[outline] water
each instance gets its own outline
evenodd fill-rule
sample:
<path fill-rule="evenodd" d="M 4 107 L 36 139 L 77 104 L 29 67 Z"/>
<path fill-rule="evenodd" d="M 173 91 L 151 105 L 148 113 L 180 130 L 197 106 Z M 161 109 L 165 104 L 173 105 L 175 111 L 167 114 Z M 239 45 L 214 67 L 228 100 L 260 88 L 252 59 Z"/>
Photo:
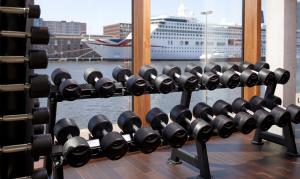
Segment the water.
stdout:
<path fill-rule="evenodd" d="M 124 111 L 132 109 L 131 97 L 112 97 L 114 98 L 102 99 L 88 99 L 69 102 L 65 101 L 58 104 L 57 113 L 57 120 L 64 118 L 73 118 L 81 128 L 86 128 L 89 119 L 93 116 L 99 114 L 104 114 L 114 123 L 116 122 L 119 115 Z M 67 62 L 61 63 L 55 62 L 51 62 L 46 70 L 37 70 L 38 73 L 48 74 L 50 76 L 52 71 L 56 68 L 62 68 L 67 69 L 75 80 L 79 83 L 85 83 L 83 76 L 84 70 L 90 67 L 95 67 L 102 71 L 104 76 L 111 77 L 111 74 L 114 67 L 119 64 L 123 64 L 123 62 Z M 159 94 L 151 95 L 151 107 L 158 107 L 169 113 L 172 107 L 180 103 L 181 92 L 163 95 Z M 241 88 L 237 88 L 235 89 L 221 89 L 207 92 L 207 101 L 211 106 L 217 99 L 222 99 L 231 103 L 236 98 L 241 96 Z M 171 63 L 181 67 L 183 71 L 188 61 L 170 62 L 165 62 L 167 61 L 159 62 L 156 61 L 151 64 L 161 73 L 163 66 Z M 194 92 L 191 101 L 191 108 L 197 104 L 198 102 L 205 101 L 205 91 Z M 46 105 L 47 99 L 41 99 L 41 105 Z M 300 64 L 298 64 L 297 68 L 300 73 Z M 300 91 L 299 85 L 298 85 L 296 90 Z M 299 77 L 297 80 L 297 84 L 299 84 Z M 200 63 L 201 66 L 204 66 L 204 63 Z M 221 66 L 223 62 L 218 62 Z"/>

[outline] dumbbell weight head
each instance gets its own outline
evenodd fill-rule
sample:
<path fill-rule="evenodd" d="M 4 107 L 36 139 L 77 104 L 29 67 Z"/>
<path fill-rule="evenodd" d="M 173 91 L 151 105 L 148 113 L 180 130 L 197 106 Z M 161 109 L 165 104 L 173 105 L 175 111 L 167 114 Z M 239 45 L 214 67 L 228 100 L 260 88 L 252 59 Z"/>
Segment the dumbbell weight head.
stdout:
<path fill-rule="evenodd" d="M 232 89 L 237 87 L 239 85 L 240 81 L 240 76 L 232 71 L 230 70 L 225 72 L 224 72 L 221 78 L 220 77 L 220 81 L 223 85 L 224 83 L 228 88 Z"/>
<path fill-rule="evenodd" d="M 31 77 L 31 81 L 30 96 L 31 98 L 35 98 L 48 97 L 48 96 L 50 92 L 50 85 L 51 85 L 47 75 L 32 75 Z"/>
<path fill-rule="evenodd" d="M 44 168 L 38 168 L 40 169 L 35 169 L 33 173 L 32 174 L 31 178 L 34 179 L 48 179 L 48 177 L 47 170 Z"/>
<path fill-rule="evenodd" d="M 228 138 L 234 131 L 235 126 L 234 125 L 232 121 L 227 117 L 223 115 L 219 115 L 212 119 L 208 117 L 209 114 L 212 118 L 213 116 L 213 111 L 211 107 L 204 103 L 198 103 L 193 109 L 193 114 L 196 118 L 200 118 L 212 124 L 212 126 L 216 129 L 219 136 L 223 138 Z M 211 121 L 212 120 L 214 121 Z"/>
<path fill-rule="evenodd" d="M 36 135 L 33 135 L 32 142 L 32 147 L 31 151 L 34 157 L 35 156 L 47 156 L 51 154 L 52 150 L 52 138 L 50 134 L 40 134 Z"/>
<path fill-rule="evenodd" d="M 142 66 L 139 72 L 139 75 L 144 79 L 147 81 L 151 81 L 152 80 L 151 75 L 157 76 L 158 74 L 156 69 L 149 65 L 145 65 L 143 66 Z"/>
<path fill-rule="evenodd" d="M 134 125 L 138 127 L 139 128 L 141 128 L 142 124 L 141 119 L 137 116 L 131 111 L 124 111 L 119 117 L 117 123 L 120 129 L 126 134 L 131 134 L 135 132 L 133 126 Z"/>
<path fill-rule="evenodd" d="M 44 134 L 45 130 L 45 125 L 41 124 L 37 125 L 34 125 L 34 134 L 36 135 L 40 134 Z"/>
<path fill-rule="evenodd" d="M 41 10 L 39 5 L 29 5 L 28 7 L 29 9 L 28 18 L 39 18 L 41 13 Z"/>
<path fill-rule="evenodd" d="M 50 117 L 50 113 L 49 108 L 45 107 L 46 108 L 39 108 L 33 112 L 33 118 L 32 123 L 33 125 L 42 124 L 47 124 L 49 121 Z"/>
<path fill-rule="evenodd" d="M 185 120 L 185 118 L 189 120 L 193 119 L 192 118 L 192 114 L 191 111 L 187 108 L 181 105 L 175 105 L 177 106 L 173 107 L 170 113 L 170 118 L 175 122 L 179 123 L 179 124 L 187 129 L 189 133 L 190 136 L 191 134 L 194 138 L 194 139 L 199 141 L 204 142 L 208 141 L 211 136 L 212 131 L 212 127 L 205 121 L 196 119 L 191 122 L 191 124 L 188 124 Z"/>
<path fill-rule="evenodd" d="M 47 68 L 48 64 L 48 58 L 46 52 L 43 50 L 30 50 L 29 53 L 29 68 L 32 69 L 42 69 Z"/>
<path fill-rule="evenodd" d="M 221 66 L 218 65 L 212 62 L 208 63 L 207 63 L 204 68 L 204 72 L 215 72 L 213 73 L 220 72 L 221 74 Z"/>
<path fill-rule="evenodd" d="M 124 82 L 122 83 L 126 82 L 126 76 L 129 77 L 133 74 L 132 73 L 131 70 L 127 68 L 120 65 L 117 65 L 113 70 L 113 71 L 112 75 L 115 80 L 119 82 Z"/>
<path fill-rule="evenodd" d="M 182 74 L 178 80 L 178 83 L 182 86 L 184 90 L 188 91 L 192 91 L 196 90 L 199 84 L 198 78 L 192 74 L 188 72 L 186 72 Z"/>
<path fill-rule="evenodd" d="M 264 131 L 268 130 L 273 124 L 274 126 L 274 117 L 269 113 L 262 109 L 258 109 L 260 110 L 256 110 L 253 115 L 253 118 L 256 119 L 257 123 L 257 127 Z M 235 113 L 242 111 L 246 112 L 246 110 L 250 110 L 251 109 L 251 105 L 248 102 L 241 98 L 237 98 L 232 104 L 232 108 Z"/>
<path fill-rule="evenodd" d="M 179 148 L 180 147 L 186 142 L 187 138 L 187 134 L 184 128 L 179 125 L 180 124 L 174 123 L 168 124 L 169 119 L 167 114 L 162 111 L 161 109 L 157 108 L 153 108 L 148 112 L 146 116 L 146 120 L 150 123 L 152 128 L 155 130 L 162 130 L 162 135 L 163 139 L 167 141 L 171 147 L 175 148 Z M 160 124 L 163 123 L 167 126 L 165 128 Z"/>
<path fill-rule="evenodd" d="M 59 86 L 61 83 L 63 78 L 64 79 L 71 79 L 71 76 L 69 72 L 65 70 L 60 68 L 56 68 L 53 72 L 52 71 L 51 78 L 53 82 L 56 86 Z"/>
<path fill-rule="evenodd" d="M 238 130 L 242 132 L 244 134 L 249 134 L 252 130 L 256 128 L 256 120 L 250 115 L 244 112 L 239 112 L 233 116 L 228 115 L 228 113 L 232 113 L 233 111 L 231 105 L 222 100 L 218 100 L 212 107 L 215 115 L 220 115 L 222 114 L 232 118 L 232 119 Z"/>
<path fill-rule="evenodd" d="M 80 167 L 84 165 L 88 162 L 91 157 L 91 150 L 89 145 L 86 140 L 81 137 L 79 137 L 80 133 L 79 127 L 77 126 L 75 122 L 71 119 L 64 118 L 64 119 L 59 120 L 55 125 L 54 130 L 54 134 L 59 144 L 63 144 L 63 156 L 70 166 L 75 167 Z"/>
<path fill-rule="evenodd" d="M 168 65 L 167 65 L 163 67 L 163 69 L 162 73 L 174 79 L 176 78 L 175 75 L 176 74 L 181 75 L 181 69 L 179 67 L 172 64 Z"/>
<path fill-rule="evenodd" d="M 190 63 L 186 66 L 185 71 L 186 72 L 188 72 L 193 74 L 197 76 L 197 73 L 202 74 L 203 72 L 202 68 L 200 66 L 193 63 Z"/>
<path fill-rule="evenodd" d="M 270 69 L 270 65 L 268 63 L 261 61 L 257 62 L 254 66 L 254 70 L 259 71 L 262 69 Z"/>
<path fill-rule="evenodd" d="M 120 134 L 116 132 L 112 132 L 113 128 L 112 124 L 106 116 L 100 114 L 95 116 L 91 118 L 88 124 L 88 128 L 89 130 L 92 134 L 94 138 L 100 139 L 100 145 L 104 153 L 109 159 L 113 160 L 117 160 L 121 158 L 127 153 L 128 149 L 128 145 L 125 139 Z M 104 129 L 107 133 L 103 133 Z"/>
<path fill-rule="evenodd" d="M 98 79 L 103 78 L 103 74 L 97 69 L 93 67 L 91 68 L 89 68 L 85 70 L 84 74 L 84 78 L 87 83 L 95 85 L 96 81 L 95 80 L 97 77 Z"/>
<path fill-rule="evenodd" d="M 277 68 L 274 72 L 275 76 L 275 78 L 278 84 L 285 84 L 289 81 L 290 77 L 290 72 L 281 68 Z"/>
<path fill-rule="evenodd" d="M 275 74 L 267 69 L 264 68 L 259 71 L 258 72 L 258 82 L 263 84 L 267 86 L 272 85 L 275 81 Z"/>
<path fill-rule="evenodd" d="M 275 123 L 277 126 L 282 127 L 286 126 L 290 121 L 291 117 L 290 113 L 286 111 L 281 108 L 276 106 L 277 107 L 272 108 L 272 110 L 269 110 L 272 116 L 274 117 Z M 252 109 L 258 110 L 262 108 L 266 108 L 267 105 L 265 100 L 258 96 L 255 96 L 251 98 L 249 102 L 251 106 Z"/>
<path fill-rule="evenodd" d="M 286 110 L 291 114 L 291 119 L 293 123 L 298 124 L 300 123 L 300 107 L 294 104 L 292 104 L 288 106 Z"/>
<path fill-rule="evenodd" d="M 30 39 L 32 44 L 47 44 L 49 43 L 50 35 L 47 27 L 32 27 L 31 30 L 31 39 Z"/>

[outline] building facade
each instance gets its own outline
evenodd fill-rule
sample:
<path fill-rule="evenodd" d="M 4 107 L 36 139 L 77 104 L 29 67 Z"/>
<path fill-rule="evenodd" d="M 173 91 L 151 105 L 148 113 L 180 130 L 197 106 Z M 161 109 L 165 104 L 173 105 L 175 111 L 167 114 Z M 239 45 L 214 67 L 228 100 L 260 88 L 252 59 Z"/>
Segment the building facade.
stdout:
<path fill-rule="evenodd" d="M 114 24 L 108 25 L 103 27 L 103 35 L 111 36 L 115 38 L 125 38 L 131 33 L 132 29 L 132 25 L 128 23 L 116 23 L 118 24 Z"/>

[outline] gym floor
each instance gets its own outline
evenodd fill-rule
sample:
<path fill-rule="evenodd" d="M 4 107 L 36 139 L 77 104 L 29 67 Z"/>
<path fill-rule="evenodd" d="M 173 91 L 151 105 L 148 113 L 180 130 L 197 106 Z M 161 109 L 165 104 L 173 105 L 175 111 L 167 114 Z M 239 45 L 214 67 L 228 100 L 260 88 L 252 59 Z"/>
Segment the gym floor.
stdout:
<path fill-rule="evenodd" d="M 245 136 L 237 133 L 225 140 L 215 137 L 208 142 L 208 153 L 211 172 L 213 178 L 228 178 L 232 179 L 243 178 L 284 178 L 293 179 L 300 178 L 300 158 L 292 158 L 285 155 L 285 149 L 279 145 L 267 142 L 262 146 L 256 146 L 251 144 L 251 140 L 254 133 Z M 186 163 L 179 165 L 171 165 L 167 164 L 167 160 L 170 155 L 170 148 L 162 148 L 149 155 L 138 153 L 130 154 L 117 161 L 111 161 L 106 159 L 94 160 L 83 167 L 77 169 L 66 167 L 64 171 L 66 179 L 94 179 L 98 178 L 105 179 L 154 179 L 195 178 L 199 174 L 196 168 Z M 296 130 L 296 140 L 298 147 L 298 152 L 300 149 L 300 125 Z M 195 145 L 192 143 L 185 145 L 184 149 L 195 153 Z"/>

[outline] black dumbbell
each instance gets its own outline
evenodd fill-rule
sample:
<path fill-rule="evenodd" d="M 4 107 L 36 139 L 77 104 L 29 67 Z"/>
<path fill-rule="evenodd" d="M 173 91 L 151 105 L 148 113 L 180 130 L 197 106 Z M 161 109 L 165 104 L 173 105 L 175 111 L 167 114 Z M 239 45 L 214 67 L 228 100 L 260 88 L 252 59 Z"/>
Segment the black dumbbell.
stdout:
<path fill-rule="evenodd" d="M 122 136 L 122 135 L 116 132 L 113 132 L 113 126 L 112 124 L 106 116 L 100 114 L 95 116 L 91 118 L 88 124 L 88 128 L 93 137 L 93 138 L 101 140 L 100 141 L 100 145 L 102 150 L 107 157 L 112 160 L 117 160 L 121 158 L 126 154 L 128 150 L 128 146 L 127 142 Z"/>
<path fill-rule="evenodd" d="M 33 74 L 30 79 L 30 84 L 16 84 L 0 85 L 0 93 L 5 92 L 21 92 L 27 90 L 29 90 L 29 96 L 32 98 L 37 98 L 48 97 L 48 96 L 50 92 L 50 83 L 47 75 L 39 75 Z"/>
<path fill-rule="evenodd" d="M 116 88 L 114 83 L 113 80 L 109 79 L 110 78 L 103 77 L 103 74 L 95 68 L 88 68 L 84 73 L 84 78 L 86 81 L 94 86 L 99 96 L 107 98 L 110 97 L 114 94 Z"/>
<path fill-rule="evenodd" d="M 238 98 L 234 100 L 232 104 L 232 108 L 235 113 L 237 113 L 241 111 L 245 112 L 251 115 L 255 118 L 257 122 L 257 126 L 260 130 L 265 131 L 266 131 L 272 127 L 275 123 L 274 117 L 268 112 L 262 109 L 261 109 L 254 111 L 251 110 L 251 106 L 248 102 L 241 98 Z"/>
<path fill-rule="evenodd" d="M 142 124 L 141 120 L 134 112 L 130 111 L 125 111 L 119 116 L 118 121 L 118 125 L 122 131 L 126 134 L 133 134 L 133 140 L 140 149 L 141 151 L 142 152 L 146 154 L 151 153 L 156 150 L 159 145 L 160 147 L 161 141 L 160 136 L 154 130 L 149 127 L 147 127 L 141 128 Z"/>
<path fill-rule="evenodd" d="M 212 128 L 210 124 L 203 120 L 195 119 L 192 120 L 192 114 L 190 110 L 184 106 L 180 105 L 175 105 L 177 106 L 173 107 L 170 113 L 170 117 L 174 122 L 178 123 L 182 126 L 187 129 L 190 135 L 193 136 L 194 139 L 200 141 L 200 142 L 204 142 L 208 141 L 212 134 Z"/>
<path fill-rule="evenodd" d="M 146 81 L 138 76 L 132 75 L 132 71 L 124 66 L 118 65 L 113 70 L 113 71 L 112 75 L 115 80 L 119 82 L 125 83 L 125 85 L 126 89 L 134 95 L 136 96 L 140 96 L 141 95 L 146 91 L 147 85 Z"/>
<path fill-rule="evenodd" d="M 235 64 L 228 62 L 227 62 L 223 65 L 222 69 L 223 73 L 227 71 L 231 70 L 236 73 L 240 76 L 240 80 L 244 86 L 251 87 L 255 86 L 258 82 L 258 77 L 257 73 L 252 72 L 254 71 L 248 70 L 243 70 L 241 73 L 239 70 L 239 66 Z"/>
<path fill-rule="evenodd" d="M 50 35 L 48 31 L 48 28 L 44 27 L 32 27 L 30 33 L 26 32 L 14 31 L 0 31 L 0 37 L 15 38 L 30 38 L 31 45 L 32 44 L 48 44 L 49 42 Z"/>
<path fill-rule="evenodd" d="M 31 151 L 31 154 L 33 157 L 46 156 L 50 155 L 52 151 L 52 138 L 50 134 L 43 134 L 41 135 L 33 135 L 32 140 L 31 138 L 31 143 L 21 144 L 6 146 L 4 146 L 0 147 L 0 156 L 2 152 L 4 154 L 9 154 L 21 152 Z"/>
<path fill-rule="evenodd" d="M 212 72 L 218 75 L 220 80 L 220 83 L 231 89 L 236 88 L 240 83 L 240 79 L 239 75 L 230 70 L 229 71 L 221 72 L 222 70 L 220 66 L 212 62 L 211 62 L 207 64 L 204 69 L 205 72 Z"/>
<path fill-rule="evenodd" d="M 162 131 L 162 136 L 165 141 L 168 142 L 169 145 L 174 148 L 178 148 L 182 147 L 185 142 L 187 141 L 187 136 L 188 138 L 186 131 L 183 127 L 176 123 L 172 123 L 168 124 L 169 120 L 169 118 L 167 114 L 160 109 L 158 108 L 153 108 L 147 113 L 146 118 L 147 122 L 149 122 L 154 130 L 157 130 Z"/>
<path fill-rule="evenodd" d="M 57 68 L 52 72 L 51 77 L 52 80 L 55 85 L 58 86 L 58 89 L 63 98 L 67 100 L 72 101 L 78 99 L 81 95 L 81 89 L 80 87 L 75 80 L 71 79 L 71 77 L 70 73 L 63 69 L 59 68 Z"/>
<path fill-rule="evenodd" d="M 242 72 L 245 70 L 250 70 L 258 75 L 258 84 L 262 85 L 262 84 L 267 86 L 273 84 L 275 81 L 275 74 L 269 70 L 269 65 L 266 63 L 260 62 L 256 64 L 256 65 L 245 62 L 242 62 L 239 66 L 239 71 Z"/>
<path fill-rule="evenodd" d="M 44 168 L 38 168 L 40 169 L 36 169 L 32 172 L 31 176 L 27 176 L 15 178 L 13 179 L 48 179 L 48 177 L 47 170 Z"/>
<path fill-rule="evenodd" d="M 40 69 L 47 68 L 48 64 L 48 58 L 46 52 L 43 50 L 30 50 L 29 53 L 29 57 L 15 56 L 0 56 L 0 63 L 7 63 L 11 64 L 28 63 L 30 69 Z"/>
<path fill-rule="evenodd" d="M 214 73 L 210 72 L 207 72 L 203 73 L 203 71 L 201 67 L 193 63 L 191 63 L 187 65 L 185 69 L 185 72 L 187 72 L 191 73 L 199 78 L 200 83 L 209 90 L 214 90 L 218 87 L 220 82 L 219 77 L 219 76 Z"/>
<path fill-rule="evenodd" d="M 188 72 L 181 74 L 181 69 L 177 66 L 171 64 L 169 65 L 164 66 L 162 73 L 170 77 L 175 80 L 177 84 L 185 90 L 188 91 L 193 91 L 197 89 L 199 85 L 199 82 L 197 77 L 192 74 Z"/>
<path fill-rule="evenodd" d="M 40 134 L 44 134 L 45 132 L 45 125 L 43 124 L 38 124 L 40 125 L 35 125 L 33 126 L 34 134 L 36 135 Z"/>
<path fill-rule="evenodd" d="M 286 70 L 281 68 L 276 68 L 274 72 L 276 81 L 278 84 L 285 84 L 289 81 L 290 77 L 290 72 Z"/>
<path fill-rule="evenodd" d="M 193 108 L 193 116 L 197 118 L 202 119 L 209 123 L 213 128 L 218 135 L 223 138 L 228 138 L 234 132 L 235 126 L 231 119 L 224 115 L 213 116 L 213 110 L 210 106 L 205 103 L 201 103 L 203 102 L 199 103 Z"/>
<path fill-rule="evenodd" d="M 65 118 L 60 120 L 55 124 L 54 129 L 54 134 L 59 144 L 63 145 L 62 155 L 63 153 L 64 158 L 70 166 L 75 167 L 80 167 L 84 165 L 90 160 L 91 156 L 91 150 L 89 145 L 85 139 L 79 136 L 80 132 L 79 128 L 76 124 L 72 119 Z"/>
<path fill-rule="evenodd" d="M 147 81 L 148 81 L 155 86 L 158 91 L 164 94 L 166 94 L 172 91 L 174 88 L 175 87 L 173 79 L 168 76 L 163 74 L 159 75 L 158 74 L 156 69 L 149 65 L 146 65 L 142 66 L 139 72 L 139 75 Z"/>
<path fill-rule="evenodd" d="M 234 113 L 232 109 L 232 106 L 226 102 L 222 100 L 217 100 L 219 101 L 216 101 L 212 108 L 215 115 L 225 115 L 231 118 L 236 126 L 237 129 L 244 134 L 248 134 L 253 130 L 255 129 L 257 124 L 256 120 L 252 116 L 247 113 L 243 112 Z"/>
<path fill-rule="evenodd" d="M 38 5 L 30 5 L 26 8 L 12 7 L 0 7 L 0 13 L 10 14 L 14 14 L 25 15 L 29 18 L 39 18 L 41 13 L 40 6 Z"/>
<path fill-rule="evenodd" d="M 291 121 L 296 124 L 299 124 L 300 122 L 300 107 L 294 104 L 291 104 L 286 107 L 282 105 L 282 99 L 276 96 L 268 96 L 265 100 L 268 108 L 272 109 L 276 107 L 278 107 L 290 113 L 291 117 Z"/>
<path fill-rule="evenodd" d="M 28 114 L 10 115 L 6 115 L 0 116 L 0 121 L 8 122 L 19 121 L 31 120 L 33 125 L 44 124 L 48 123 L 48 122 L 50 118 L 50 112 L 48 108 L 38 108 L 31 113 L 33 114 Z"/>
<path fill-rule="evenodd" d="M 276 125 L 280 127 L 284 127 L 291 121 L 291 117 L 290 113 L 279 107 L 277 107 L 277 106 L 271 109 L 268 108 L 266 101 L 262 98 L 258 96 L 255 96 L 251 98 L 249 102 L 251 105 L 251 109 L 254 111 L 261 109 L 263 109 L 268 112 L 274 117 L 275 123 Z"/>

